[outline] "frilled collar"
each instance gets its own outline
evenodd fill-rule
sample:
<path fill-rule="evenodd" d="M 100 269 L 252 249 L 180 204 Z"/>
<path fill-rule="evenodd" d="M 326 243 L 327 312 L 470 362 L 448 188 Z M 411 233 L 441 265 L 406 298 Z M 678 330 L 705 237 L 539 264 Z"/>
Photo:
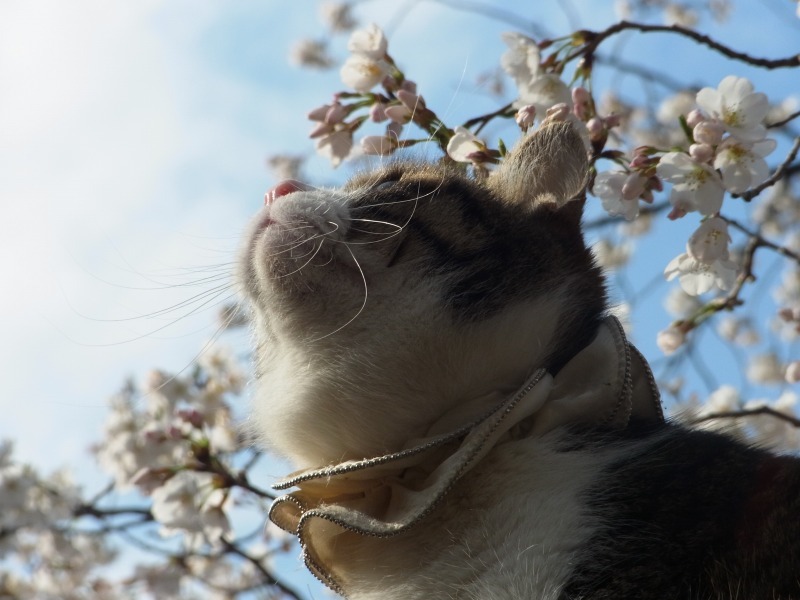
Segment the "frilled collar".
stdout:
<path fill-rule="evenodd" d="M 294 473 L 273 487 L 282 490 L 297 486 L 299 490 L 275 499 L 268 516 L 279 528 L 298 536 L 306 565 L 313 574 L 337 593 L 346 596 L 349 585 L 348 567 L 336 554 L 336 546 L 346 536 L 389 537 L 416 526 L 437 506 L 459 479 L 496 446 L 506 440 L 543 435 L 559 426 L 584 423 L 623 429 L 632 417 L 649 420 L 663 420 L 660 397 L 651 372 L 642 355 L 628 343 L 618 320 L 609 316 L 602 324 L 594 340 L 567 363 L 555 378 L 543 369 L 536 370 L 517 392 L 508 398 L 486 397 L 469 403 L 439 420 L 430 437 L 411 441 L 404 450 L 383 456 Z"/>

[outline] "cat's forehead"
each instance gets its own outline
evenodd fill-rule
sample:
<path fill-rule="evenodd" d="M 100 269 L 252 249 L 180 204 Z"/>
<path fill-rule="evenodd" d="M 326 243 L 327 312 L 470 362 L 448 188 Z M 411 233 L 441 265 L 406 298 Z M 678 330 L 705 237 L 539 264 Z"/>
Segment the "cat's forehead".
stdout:
<path fill-rule="evenodd" d="M 346 191 L 351 191 L 378 186 L 383 182 L 392 181 L 410 185 L 415 184 L 422 187 L 429 188 L 449 189 L 453 187 L 463 190 L 476 191 L 480 186 L 456 167 L 438 164 L 412 161 L 393 161 L 371 171 L 366 171 L 355 175 L 342 187 Z"/>

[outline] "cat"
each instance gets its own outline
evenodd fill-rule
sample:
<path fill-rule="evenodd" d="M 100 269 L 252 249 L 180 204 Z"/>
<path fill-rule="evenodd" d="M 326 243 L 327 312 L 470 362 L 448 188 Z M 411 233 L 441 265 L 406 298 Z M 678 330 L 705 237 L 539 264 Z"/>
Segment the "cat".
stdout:
<path fill-rule="evenodd" d="M 300 538 L 307 567 L 332 590 L 352 599 L 730 599 L 800 598 L 800 460 L 749 447 L 722 434 L 690 430 L 664 420 L 653 374 L 610 314 L 603 275 L 582 237 L 581 220 L 588 166 L 584 143 L 571 124 L 560 122 L 545 125 L 523 139 L 488 178 L 473 179 L 453 165 L 395 161 L 354 178 L 341 189 L 318 189 L 289 180 L 271 190 L 243 243 L 238 277 L 251 310 L 256 349 L 253 423 L 269 447 L 288 458 L 301 470 L 275 485 L 278 489 L 299 488 L 274 502 L 269 518 Z"/>

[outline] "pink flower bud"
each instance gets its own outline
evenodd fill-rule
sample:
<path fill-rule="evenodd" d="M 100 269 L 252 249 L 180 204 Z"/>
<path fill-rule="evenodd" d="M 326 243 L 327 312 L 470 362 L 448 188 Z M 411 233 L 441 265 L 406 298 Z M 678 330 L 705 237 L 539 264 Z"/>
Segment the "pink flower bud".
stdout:
<path fill-rule="evenodd" d="M 565 121 L 571 112 L 569 106 L 565 103 L 558 103 L 546 110 L 545 122 L 556 122 Z"/>
<path fill-rule="evenodd" d="M 647 167 L 651 164 L 651 160 L 648 156 L 641 154 L 636 154 L 633 158 L 629 164 L 629 168 L 636 170 L 642 169 Z"/>
<path fill-rule="evenodd" d="M 725 130 L 723 124 L 716 120 L 706 120 L 697 124 L 693 130 L 693 136 L 696 142 L 712 145 L 717 145 L 721 140 Z"/>
<path fill-rule="evenodd" d="M 331 107 L 326 114 L 324 121 L 331 125 L 342 122 L 348 114 L 347 108 L 340 103 L 336 102 Z"/>
<path fill-rule="evenodd" d="M 591 141 L 597 141 L 603 138 L 606 133 L 606 128 L 604 123 L 602 119 L 595 117 L 593 117 L 588 120 L 586 124 L 589 134 Z"/>
<path fill-rule="evenodd" d="M 670 220 L 676 220 L 682 218 L 687 214 L 687 210 L 682 207 L 676 206 L 668 213 L 667 218 Z"/>
<path fill-rule="evenodd" d="M 376 102 L 371 106 L 369 115 L 371 121 L 378 123 L 378 122 L 382 122 L 388 119 L 387 115 L 385 113 L 386 105 L 380 102 Z"/>
<path fill-rule="evenodd" d="M 331 107 L 332 106 L 327 104 L 316 108 L 312 110 L 307 114 L 307 118 L 312 121 L 317 121 L 321 122 L 325 120 L 327 114 Z"/>
<path fill-rule="evenodd" d="M 179 427 L 173 425 L 169 425 L 166 431 L 167 436 L 172 439 L 177 440 L 185 438 L 184 433 Z"/>
<path fill-rule="evenodd" d="M 707 118 L 699 109 L 695 109 L 690 111 L 686 118 L 687 123 L 689 127 L 693 128 L 703 121 Z"/>
<path fill-rule="evenodd" d="M 397 142 L 395 138 L 386 136 L 367 136 L 362 138 L 360 143 L 363 153 L 369 155 L 373 155 L 386 156 L 392 154 L 397 147 Z"/>
<path fill-rule="evenodd" d="M 581 87 L 577 87 L 572 89 L 571 94 L 573 103 L 577 104 L 580 103 L 585 104 L 589 103 L 591 99 L 591 95 L 585 88 Z"/>
<path fill-rule="evenodd" d="M 405 79 L 401 84 L 400 89 L 413 94 L 417 94 L 417 84 L 413 81 Z"/>
<path fill-rule="evenodd" d="M 652 190 L 659 192 L 663 191 L 663 183 L 661 179 L 657 176 L 649 177 L 646 185 L 647 189 Z"/>
<path fill-rule="evenodd" d="M 589 109 L 591 100 L 591 96 L 585 88 L 581 87 L 573 88 L 571 93 L 573 105 L 573 111 L 575 115 L 579 120 L 584 121 L 588 118 Z"/>
<path fill-rule="evenodd" d="M 386 135 L 394 138 L 398 140 L 403 130 L 403 124 L 392 121 L 387 125 L 386 130 Z"/>
<path fill-rule="evenodd" d="M 525 105 L 519 109 L 515 115 L 515 120 L 523 132 L 533 125 L 536 115 L 536 110 L 534 105 Z"/>
<path fill-rule="evenodd" d="M 309 138 L 313 139 L 315 138 L 324 136 L 330 133 L 334 130 L 332 126 L 326 123 L 322 122 L 313 129 L 309 134 Z"/>
<path fill-rule="evenodd" d="M 179 409 L 176 414 L 181 419 L 189 423 L 196 428 L 198 428 L 202 426 L 204 420 L 204 416 L 196 409 L 192 408 L 190 409 Z"/>
<path fill-rule="evenodd" d="M 634 200 L 640 197 L 640 195 L 644 192 L 645 188 L 646 179 L 638 173 L 631 173 L 626 179 L 622 187 L 621 192 L 622 198 L 626 200 Z"/>
<path fill-rule="evenodd" d="M 707 163 L 714 158 L 714 151 L 711 145 L 704 143 L 695 143 L 690 146 L 689 151 L 690 156 L 698 163 Z"/>
<path fill-rule="evenodd" d="M 393 105 L 385 108 L 384 112 L 387 117 L 394 122 L 402 124 L 408 123 L 411 119 L 412 113 L 405 105 Z"/>
<path fill-rule="evenodd" d="M 422 97 L 400 88 L 395 94 L 402 104 L 412 111 L 419 109 L 425 108 L 425 104 Z"/>

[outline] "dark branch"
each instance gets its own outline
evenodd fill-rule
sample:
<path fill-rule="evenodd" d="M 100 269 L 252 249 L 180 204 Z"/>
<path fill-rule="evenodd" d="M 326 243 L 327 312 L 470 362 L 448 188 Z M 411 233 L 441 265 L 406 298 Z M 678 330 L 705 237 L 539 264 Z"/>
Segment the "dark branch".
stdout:
<path fill-rule="evenodd" d="M 655 25 L 621 21 L 600 32 L 584 31 L 579 33 L 583 35 L 586 40 L 586 45 L 573 51 L 565 60 L 569 61 L 581 55 L 591 59 L 599 46 L 604 40 L 626 30 L 631 30 L 643 32 L 655 32 L 674 33 L 693 40 L 712 49 L 729 58 L 751 65 L 771 69 L 800 67 L 800 55 L 794 55 L 786 58 L 772 59 L 754 57 L 742 52 L 737 51 L 725 45 L 714 40 L 708 36 L 678 25 Z"/>
<path fill-rule="evenodd" d="M 800 428 L 800 419 L 787 415 L 767 406 L 750 409 L 744 409 L 736 411 L 729 411 L 714 413 L 696 419 L 692 422 L 696 424 L 722 418 L 741 418 L 760 415 L 767 415 L 784 421 L 796 427 Z"/>

